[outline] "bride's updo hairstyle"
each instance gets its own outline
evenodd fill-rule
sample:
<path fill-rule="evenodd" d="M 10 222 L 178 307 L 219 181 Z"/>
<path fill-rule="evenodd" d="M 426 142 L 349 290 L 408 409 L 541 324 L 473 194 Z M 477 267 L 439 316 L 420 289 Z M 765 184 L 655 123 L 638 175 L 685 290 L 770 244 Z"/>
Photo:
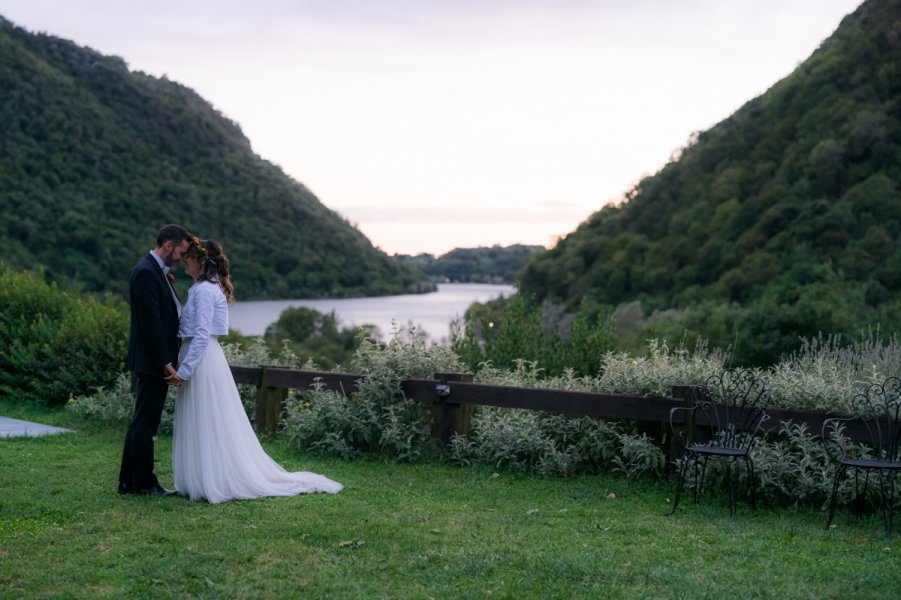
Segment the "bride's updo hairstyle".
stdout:
<path fill-rule="evenodd" d="M 199 279 L 203 280 L 218 283 L 227 299 L 228 303 L 234 302 L 234 294 L 229 260 L 222 250 L 221 244 L 215 240 L 200 240 L 195 238 L 189 247 L 188 252 L 198 258 L 202 264 L 202 272 Z"/>

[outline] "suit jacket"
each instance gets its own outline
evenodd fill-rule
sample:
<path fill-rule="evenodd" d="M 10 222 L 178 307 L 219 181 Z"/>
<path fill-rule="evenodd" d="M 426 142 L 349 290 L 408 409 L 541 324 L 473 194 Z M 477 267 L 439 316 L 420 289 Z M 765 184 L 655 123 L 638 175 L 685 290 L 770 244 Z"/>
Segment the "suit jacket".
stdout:
<path fill-rule="evenodd" d="M 148 253 L 133 269 L 130 276 L 130 311 L 131 317 L 126 362 L 126 368 L 137 373 L 162 375 L 164 366 L 169 363 L 176 365 L 178 357 L 179 343 L 178 337 L 179 317 L 177 302 L 173 296 L 173 289 L 162 270 L 154 259 Z"/>

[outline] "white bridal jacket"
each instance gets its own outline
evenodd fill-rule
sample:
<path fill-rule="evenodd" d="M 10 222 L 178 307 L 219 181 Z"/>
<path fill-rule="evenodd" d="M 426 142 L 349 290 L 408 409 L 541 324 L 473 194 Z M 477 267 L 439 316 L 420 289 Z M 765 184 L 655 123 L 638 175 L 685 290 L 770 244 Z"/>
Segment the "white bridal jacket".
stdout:
<path fill-rule="evenodd" d="M 228 305 L 227 300 L 218 283 L 209 281 L 199 281 L 190 288 L 188 299 L 181 316 L 179 331 L 179 336 L 185 340 L 190 340 L 190 344 L 178 367 L 177 374 L 183 380 L 190 379 L 197 365 L 204 356 L 210 337 L 228 334 Z"/>

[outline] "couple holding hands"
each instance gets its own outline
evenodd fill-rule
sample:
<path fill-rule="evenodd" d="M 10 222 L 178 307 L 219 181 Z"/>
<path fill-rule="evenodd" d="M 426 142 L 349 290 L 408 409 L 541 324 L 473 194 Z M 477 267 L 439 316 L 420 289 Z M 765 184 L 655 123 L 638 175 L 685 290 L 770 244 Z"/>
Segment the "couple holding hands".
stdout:
<path fill-rule="evenodd" d="M 135 410 L 124 443 L 118 490 L 120 494 L 167 496 L 176 494 L 212 503 L 269 496 L 286 496 L 315 492 L 338 493 L 344 486 L 314 472 L 287 472 L 264 452 L 248 419 L 217 336 L 228 334 L 228 304 L 233 301 L 230 263 L 217 240 L 199 240 L 182 227 L 171 223 L 158 230 L 156 245 L 131 271 L 129 298 L 131 313 L 126 368 L 134 372 Z M 154 443 L 169 385 L 177 386 L 173 433 L 172 461 L 175 491 L 163 489 L 154 473 Z M 194 281 L 183 309 L 179 301 L 168 269 L 182 261 L 186 272 Z"/>

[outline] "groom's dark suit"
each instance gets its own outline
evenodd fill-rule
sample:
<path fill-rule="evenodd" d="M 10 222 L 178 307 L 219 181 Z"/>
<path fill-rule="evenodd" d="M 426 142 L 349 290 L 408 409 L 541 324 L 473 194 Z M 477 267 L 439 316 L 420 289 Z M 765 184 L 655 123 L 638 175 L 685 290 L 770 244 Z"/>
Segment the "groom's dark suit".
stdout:
<path fill-rule="evenodd" d="M 131 320 L 125 367 L 134 372 L 136 401 L 134 416 L 126 435 L 119 478 L 119 491 L 124 492 L 142 492 L 160 485 L 154 473 L 154 437 L 157 433 L 168 388 L 164 375 L 165 364 L 176 364 L 178 356 L 179 307 L 172 287 L 155 258 L 148 253 L 132 270 L 130 278 L 130 298 Z"/>

